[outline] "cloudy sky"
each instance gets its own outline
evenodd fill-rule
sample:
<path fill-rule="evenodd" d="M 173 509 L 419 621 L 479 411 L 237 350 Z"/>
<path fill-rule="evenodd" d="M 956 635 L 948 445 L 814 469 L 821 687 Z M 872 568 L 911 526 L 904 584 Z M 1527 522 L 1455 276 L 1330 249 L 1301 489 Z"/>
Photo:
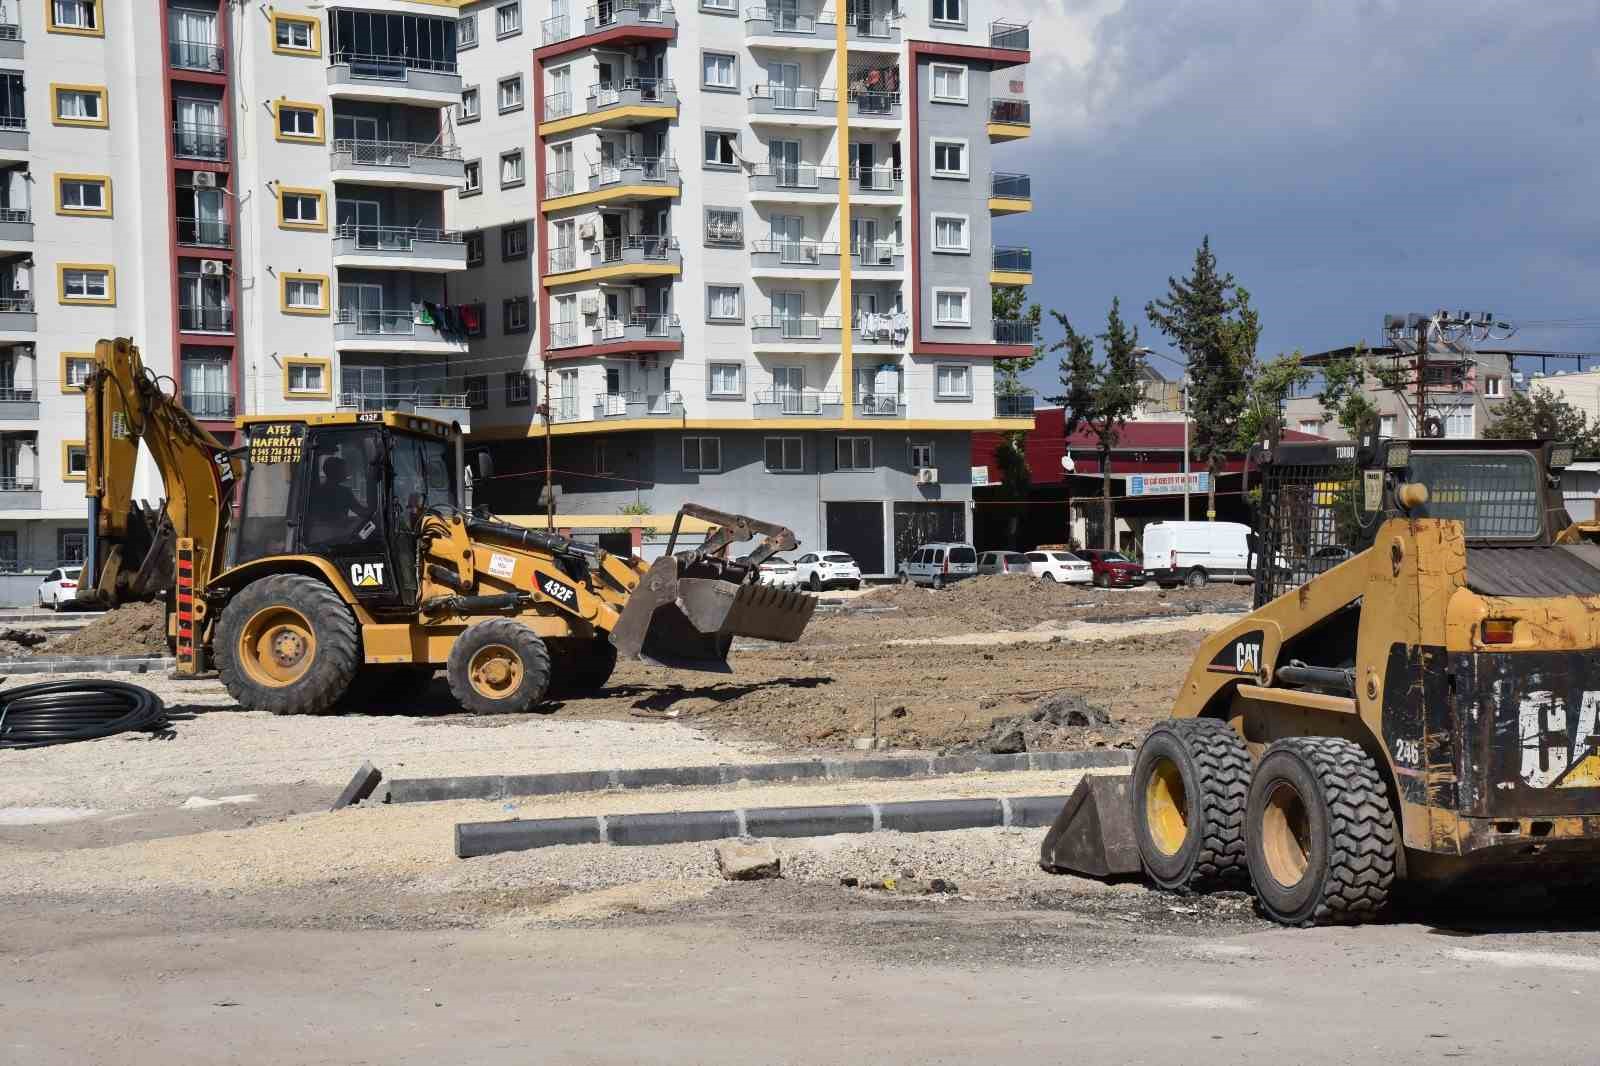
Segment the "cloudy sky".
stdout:
<path fill-rule="evenodd" d="M 1143 319 L 1143 304 L 1164 291 L 1167 275 L 1186 271 L 1200 237 L 1209 233 L 1222 265 L 1250 290 L 1264 321 L 1263 354 L 1379 339 L 1383 312 L 1451 307 L 1489 310 L 1522 326 L 1516 343 L 1532 347 L 1600 351 L 1600 2 L 1578 0 L 994 0 L 995 13 L 1031 22 L 1034 55 L 1025 76 L 1034 114 L 1034 137 L 1005 149 L 1002 166 L 1032 174 L 1035 212 L 998 221 L 996 242 L 1031 245 L 1035 254 L 1034 300 L 1068 314 L 1080 328 L 1100 325 L 1113 295 L 1139 312 L 1142 342 L 1169 350 Z M 1054 356 L 1029 377 L 1042 392 L 1054 388 Z"/>

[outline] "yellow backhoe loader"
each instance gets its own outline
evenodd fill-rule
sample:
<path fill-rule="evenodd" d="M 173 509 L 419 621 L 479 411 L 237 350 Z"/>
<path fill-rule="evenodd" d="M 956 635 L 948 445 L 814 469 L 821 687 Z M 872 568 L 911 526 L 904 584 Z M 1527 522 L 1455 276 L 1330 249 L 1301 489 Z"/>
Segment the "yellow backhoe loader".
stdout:
<path fill-rule="evenodd" d="M 1381 912 L 1398 884 L 1432 891 L 1497 876 L 1551 886 L 1600 882 L 1600 526 L 1572 523 L 1563 505 L 1559 472 L 1574 460 L 1571 445 L 1512 441 L 1382 440 L 1369 436 L 1358 444 L 1280 444 L 1257 451 L 1263 474 L 1256 551 L 1256 610 L 1201 645 L 1168 720 L 1153 728 L 1139 750 L 1131 779 L 1100 778 L 1080 786 L 1045 839 L 1041 861 L 1046 868 L 1102 876 L 1140 873 L 1171 891 L 1252 886 L 1266 915 L 1290 925 L 1367 921 Z"/>
<path fill-rule="evenodd" d="M 577 694 L 604 686 L 619 655 L 674 667 L 723 671 L 735 635 L 791 642 L 801 635 L 815 607 L 812 597 L 759 583 L 761 561 L 798 545 L 790 530 L 690 505 L 680 512 L 713 523 L 701 547 L 677 552 L 677 526 L 665 555 L 650 566 L 547 532 L 527 529 L 463 507 L 464 450 L 460 428 L 402 412 L 360 412 L 240 418 L 241 446 L 225 448 L 174 400 L 128 339 L 99 342 L 86 388 L 87 491 L 91 517 L 90 574 L 82 597 L 106 605 L 166 597 L 179 675 L 194 675 L 213 663 L 231 694 L 245 707 L 283 714 L 324 713 L 381 689 L 404 694 L 441 666 L 460 705 L 482 715 L 524 711 L 554 692 Z M 164 481 L 165 502 L 159 507 L 134 502 L 134 470 L 141 443 Z M 762 542 L 737 562 L 728 557 L 730 545 L 760 536 Z"/>

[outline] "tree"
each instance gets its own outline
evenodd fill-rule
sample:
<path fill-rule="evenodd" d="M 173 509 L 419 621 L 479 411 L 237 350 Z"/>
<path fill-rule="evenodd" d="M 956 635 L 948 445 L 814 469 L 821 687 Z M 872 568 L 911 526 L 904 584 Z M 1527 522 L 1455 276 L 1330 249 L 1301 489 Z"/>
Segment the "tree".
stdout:
<path fill-rule="evenodd" d="M 1058 363 L 1060 381 L 1065 391 L 1059 400 L 1065 411 L 1065 434 L 1069 439 L 1079 426 L 1086 426 L 1096 438 L 1102 482 L 1103 548 L 1114 549 L 1114 516 L 1110 488 L 1110 457 L 1123 427 L 1137 409 L 1142 397 L 1137 329 L 1128 327 L 1120 314 L 1120 300 L 1114 299 L 1107 317 L 1106 331 L 1099 336 L 1104 349 L 1103 361 L 1096 362 L 1094 341 L 1077 332 L 1063 313 L 1050 312 L 1066 333 L 1050 350 L 1064 352 Z"/>
<path fill-rule="evenodd" d="M 1569 403 L 1561 396 L 1544 386 L 1536 386 L 1527 393 L 1513 392 L 1500 407 L 1493 420 L 1484 430 L 1484 437 L 1491 439 L 1532 439 L 1551 440 L 1574 443 L 1579 457 L 1600 457 L 1600 425 L 1590 426 L 1585 412 Z"/>
<path fill-rule="evenodd" d="M 1182 279 L 1169 277 L 1167 297 L 1146 304 L 1148 318 L 1184 356 L 1190 381 L 1189 410 L 1195 425 L 1193 449 L 1209 472 L 1208 517 L 1215 520 L 1217 480 L 1227 455 L 1237 445 L 1240 420 L 1246 409 L 1248 394 L 1247 375 L 1253 364 L 1260 331 L 1259 317 L 1251 307 L 1247 290 L 1238 285 L 1231 274 L 1220 274 L 1207 236 L 1197 250 L 1190 275 Z"/>
<path fill-rule="evenodd" d="M 1031 322 L 1036 337 L 1042 320 L 1042 310 L 1039 304 L 1026 305 L 1026 294 L 1024 288 L 1013 286 L 996 286 L 991 290 L 992 318 L 998 321 L 1021 320 Z M 1021 381 L 1021 374 L 1035 366 L 1045 354 L 1042 344 L 1036 343 L 1031 355 L 1017 358 L 995 360 L 995 390 L 998 395 L 1017 395 L 1026 391 Z"/>
<path fill-rule="evenodd" d="M 1295 389 L 1311 380 L 1314 375 L 1312 369 L 1303 365 L 1301 352 L 1297 351 L 1291 355 L 1280 355 L 1265 363 L 1257 363 L 1250 372 L 1247 401 L 1239 420 L 1234 450 L 1245 452 L 1268 434 L 1269 425 L 1278 417 L 1284 401 Z"/>
<path fill-rule="evenodd" d="M 1324 368 L 1321 399 L 1325 412 L 1331 414 L 1352 439 L 1358 438 L 1364 428 L 1378 421 L 1379 409 L 1367 395 L 1367 382 L 1372 381 L 1378 390 L 1391 392 L 1409 407 L 1409 401 L 1406 394 L 1409 371 L 1393 364 L 1386 364 L 1369 355 L 1364 343 L 1358 343 L 1351 355 L 1333 358 Z"/>

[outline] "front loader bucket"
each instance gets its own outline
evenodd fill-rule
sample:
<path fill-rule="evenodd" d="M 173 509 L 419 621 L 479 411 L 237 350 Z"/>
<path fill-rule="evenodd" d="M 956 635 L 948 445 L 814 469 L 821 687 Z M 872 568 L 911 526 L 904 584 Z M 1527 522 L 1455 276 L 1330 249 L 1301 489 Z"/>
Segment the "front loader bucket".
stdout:
<path fill-rule="evenodd" d="M 734 637 L 741 636 L 784 642 L 797 641 L 812 616 L 816 600 L 807 594 L 749 582 L 740 584 L 713 578 L 680 576 L 681 559 L 668 555 L 655 562 L 631 596 L 611 637 L 621 656 L 673 668 L 728 672 L 727 656 Z"/>
<path fill-rule="evenodd" d="M 1142 869 L 1135 832 L 1131 795 L 1131 777 L 1087 774 L 1082 778 L 1042 843 L 1040 863 L 1046 871 L 1102 878 L 1110 878 L 1138 874 Z"/>

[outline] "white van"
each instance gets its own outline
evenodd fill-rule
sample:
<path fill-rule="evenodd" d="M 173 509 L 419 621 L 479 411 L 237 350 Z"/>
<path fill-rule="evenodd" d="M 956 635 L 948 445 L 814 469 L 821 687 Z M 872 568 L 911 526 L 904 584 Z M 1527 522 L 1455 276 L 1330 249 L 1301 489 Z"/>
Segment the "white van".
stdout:
<path fill-rule="evenodd" d="M 912 583 L 942 589 L 948 584 L 976 574 L 978 558 L 974 546 L 968 543 L 926 543 L 898 565 L 898 577 L 901 584 Z"/>
<path fill-rule="evenodd" d="M 1142 565 L 1150 578 L 1162 588 L 1173 588 L 1182 583 L 1194 588 L 1202 587 L 1210 581 L 1247 582 L 1252 580 L 1250 540 L 1250 527 L 1240 523 L 1193 521 L 1164 521 L 1150 524 L 1144 528 Z"/>

